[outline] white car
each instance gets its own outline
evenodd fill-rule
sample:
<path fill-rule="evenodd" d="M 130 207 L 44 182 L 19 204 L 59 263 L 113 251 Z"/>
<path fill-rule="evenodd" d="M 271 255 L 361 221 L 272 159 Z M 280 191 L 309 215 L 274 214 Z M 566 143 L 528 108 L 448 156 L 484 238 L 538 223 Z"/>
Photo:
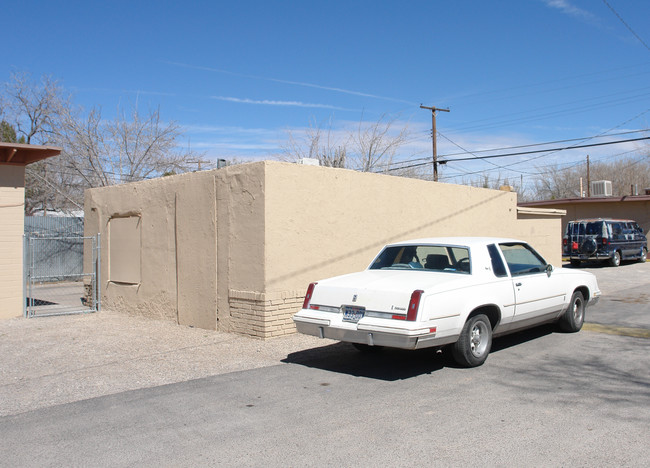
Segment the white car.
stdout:
<path fill-rule="evenodd" d="M 515 239 L 459 237 L 421 239 L 386 245 L 365 271 L 322 280 L 309 285 L 302 310 L 293 316 L 298 332 L 352 343 L 359 349 L 369 350 L 376 346 L 412 349 L 449 345 L 458 364 L 469 367 L 479 366 L 486 360 L 492 344 L 492 337 L 555 321 L 563 331 L 578 332 L 583 325 L 586 306 L 597 302 L 601 294 L 594 274 L 571 269 L 555 268 L 549 264 L 527 243 Z"/>

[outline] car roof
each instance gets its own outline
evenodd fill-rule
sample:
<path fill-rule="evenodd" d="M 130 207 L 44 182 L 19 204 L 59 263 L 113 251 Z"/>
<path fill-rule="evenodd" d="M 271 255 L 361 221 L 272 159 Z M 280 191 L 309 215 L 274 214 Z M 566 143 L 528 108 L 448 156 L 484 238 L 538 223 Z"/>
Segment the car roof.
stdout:
<path fill-rule="evenodd" d="M 464 236 L 460 237 L 436 237 L 415 239 L 387 244 L 391 246 L 408 245 L 418 244 L 421 245 L 448 245 L 472 247 L 488 245 L 488 244 L 517 242 L 518 243 L 525 243 L 525 241 L 510 238 L 492 237 L 479 237 Z"/>

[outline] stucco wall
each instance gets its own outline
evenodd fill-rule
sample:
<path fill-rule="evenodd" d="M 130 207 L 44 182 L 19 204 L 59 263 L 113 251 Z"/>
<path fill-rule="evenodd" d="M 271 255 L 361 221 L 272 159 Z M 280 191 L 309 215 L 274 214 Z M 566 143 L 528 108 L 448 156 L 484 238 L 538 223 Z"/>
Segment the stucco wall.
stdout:
<path fill-rule="evenodd" d="M 102 307 L 173 320 L 185 324 L 228 331 L 265 338 L 295 332 L 291 317 L 300 307 L 307 284 L 323 278 L 365 268 L 382 246 L 388 242 L 421 237 L 462 235 L 505 236 L 528 240 L 553 263 L 560 257 L 560 246 L 548 240 L 559 234 L 559 218 L 518 217 L 515 193 L 437 183 L 338 169 L 266 161 L 120 186 L 89 190 L 86 194 L 86 235 L 102 233 Z M 113 217 L 140 216 L 140 283 L 128 285 L 110 280 L 110 222 Z M 122 228 L 138 224 L 124 221 L 120 234 L 125 235 Z M 130 278 L 121 270 L 121 278 Z"/>
<path fill-rule="evenodd" d="M 322 167 L 267 162 L 266 208 L 266 291 L 303 290 L 310 281 L 365 268 L 382 246 L 389 242 L 424 237 L 466 235 L 513 235 L 516 219 L 516 193 L 483 189 Z"/>
<path fill-rule="evenodd" d="M 0 319 L 4 319 L 22 316 L 23 312 L 23 245 L 24 223 L 24 166 L 2 165 L 0 169 L 0 301 Z"/>
<path fill-rule="evenodd" d="M 264 274 L 265 228 L 265 166 L 262 162 L 228 167 L 210 173 L 215 175 L 217 190 L 218 247 L 217 252 L 219 281 L 217 286 L 218 308 L 218 328 L 221 330 L 264 337 L 265 317 L 266 312 L 257 310 L 247 302 L 252 295 L 257 295 L 257 301 L 265 302 L 265 298 L 259 295 L 265 291 Z"/>
<path fill-rule="evenodd" d="M 179 323 L 210 329 L 216 328 L 216 240 L 216 190 L 213 175 L 203 172 L 110 187 L 87 190 L 85 196 L 85 235 L 101 234 L 101 287 L 102 307 L 144 316 L 174 320 Z M 140 217 L 140 256 L 126 260 L 140 262 L 140 281 L 135 284 L 121 282 L 122 277 L 111 278 L 111 247 L 110 225 L 112 218 Z M 119 257 L 113 256 L 113 261 L 120 261 Z M 119 244 L 111 246 L 119 249 Z"/>

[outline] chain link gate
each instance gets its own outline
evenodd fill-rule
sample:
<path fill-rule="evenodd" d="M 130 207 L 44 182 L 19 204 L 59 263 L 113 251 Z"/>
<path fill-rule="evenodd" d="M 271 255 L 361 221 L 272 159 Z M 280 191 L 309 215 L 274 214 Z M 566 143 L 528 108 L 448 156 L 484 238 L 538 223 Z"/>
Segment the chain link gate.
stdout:
<path fill-rule="evenodd" d="M 95 312 L 100 310 L 99 280 L 100 262 L 99 234 L 93 237 L 73 236 L 46 236 L 29 234 L 24 237 L 24 307 L 24 317 L 36 317 Z"/>

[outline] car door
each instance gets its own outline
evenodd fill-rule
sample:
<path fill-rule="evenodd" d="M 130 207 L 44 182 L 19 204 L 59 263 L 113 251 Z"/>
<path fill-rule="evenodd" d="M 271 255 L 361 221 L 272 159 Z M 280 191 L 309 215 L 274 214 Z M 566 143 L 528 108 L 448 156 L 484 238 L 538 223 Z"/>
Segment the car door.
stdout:
<path fill-rule="evenodd" d="M 566 293 L 559 275 L 555 275 L 547 270 L 547 262 L 531 247 L 524 243 L 509 242 L 499 244 L 500 248 L 509 270 L 515 295 L 515 309 L 513 321 L 514 327 L 527 326 L 550 319 L 558 315 L 564 306 Z"/>

